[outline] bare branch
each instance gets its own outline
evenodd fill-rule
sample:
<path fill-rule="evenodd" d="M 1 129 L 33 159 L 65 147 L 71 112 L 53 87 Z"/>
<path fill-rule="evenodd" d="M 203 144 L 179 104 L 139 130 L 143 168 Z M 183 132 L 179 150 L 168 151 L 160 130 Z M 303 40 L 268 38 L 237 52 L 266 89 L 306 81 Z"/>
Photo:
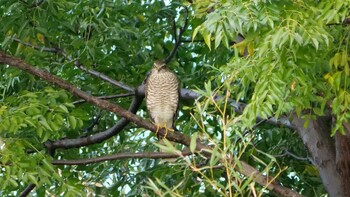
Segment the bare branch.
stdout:
<path fill-rule="evenodd" d="M 274 157 L 279 157 L 290 156 L 298 160 L 303 161 L 309 161 L 312 159 L 310 158 L 304 157 L 300 157 L 290 152 L 286 149 L 285 149 L 282 154 L 278 155 L 274 155 Z"/>
<path fill-rule="evenodd" d="M 133 93 L 127 93 L 123 94 L 114 95 L 106 96 L 100 96 L 96 98 L 107 100 L 108 99 L 120 98 L 133 96 L 135 94 Z M 71 103 L 75 105 L 87 102 L 84 100 L 78 100 Z"/>
<path fill-rule="evenodd" d="M 261 173 L 253 167 L 243 161 L 240 161 L 241 168 L 237 167 L 241 173 L 249 177 L 252 177 L 252 179 L 261 185 L 266 186 L 269 190 L 274 192 L 275 193 L 279 196 L 294 197 L 303 197 L 297 192 L 292 190 L 281 185 L 271 177 L 261 175 Z"/>
<path fill-rule="evenodd" d="M 25 197 L 34 189 L 36 185 L 34 184 L 29 184 L 26 188 L 19 196 L 20 197 Z"/>
<path fill-rule="evenodd" d="M 56 53 L 58 52 L 57 48 L 50 48 L 42 46 L 43 47 L 39 46 L 38 46 L 28 42 L 25 42 L 17 38 L 11 38 L 15 41 L 26 46 L 33 48 L 39 51 L 43 51 L 52 53 Z"/>
<path fill-rule="evenodd" d="M 192 155 L 193 153 L 189 151 L 182 151 L 184 152 L 175 153 L 155 152 L 132 153 L 120 153 L 107 156 L 102 156 L 102 157 L 86 159 L 74 160 L 53 160 L 52 163 L 54 165 L 83 165 L 102 162 L 107 161 L 113 160 L 128 159 L 142 158 L 157 159 L 162 159 L 177 158 Z"/>
<path fill-rule="evenodd" d="M 183 39 L 182 38 L 181 43 L 187 43 L 200 42 L 205 42 L 204 39 L 200 39 L 188 40 Z"/>
<path fill-rule="evenodd" d="M 93 129 L 94 126 L 98 124 L 101 117 L 101 113 L 99 113 L 96 118 L 94 118 L 91 124 L 87 127 L 83 129 L 84 132 L 88 132 L 88 131 Z"/>
<path fill-rule="evenodd" d="M 179 35 L 177 37 L 176 33 L 176 24 L 173 25 L 173 26 L 175 29 L 174 31 L 175 43 L 174 47 L 168 56 L 168 57 L 163 60 L 166 64 L 170 62 L 171 58 L 172 59 L 176 52 L 178 48 L 181 43 L 181 38 L 187 27 L 188 19 L 188 11 L 187 7 L 184 7 L 185 11 L 185 16 L 184 14 L 185 21 L 184 25 L 180 29 Z"/>
<path fill-rule="evenodd" d="M 75 61 L 74 65 L 81 69 L 82 70 L 103 80 L 104 80 L 112 84 L 129 92 L 134 92 L 134 88 L 127 85 L 121 82 L 115 80 L 102 73 L 99 72 L 92 69 L 89 69 L 87 68 L 78 61 Z"/>

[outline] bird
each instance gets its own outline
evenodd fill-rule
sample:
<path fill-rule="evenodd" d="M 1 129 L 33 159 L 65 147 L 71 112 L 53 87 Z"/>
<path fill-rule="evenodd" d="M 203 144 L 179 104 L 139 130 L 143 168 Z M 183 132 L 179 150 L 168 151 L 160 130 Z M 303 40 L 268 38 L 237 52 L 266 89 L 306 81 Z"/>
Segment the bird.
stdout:
<path fill-rule="evenodd" d="M 164 62 L 158 60 L 155 61 L 151 70 L 145 80 L 145 90 L 146 106 L 150 115 L 150 118 L 157 127 L 156 136 L 159 128 L 165 128 L 166 132 L 164 139 L 169 131 L 175 131 L 175 119 L 176 121 L 179 106 L 180 88 L 180 83 L 178 78 L 175 73 L 168 68 Z"/>

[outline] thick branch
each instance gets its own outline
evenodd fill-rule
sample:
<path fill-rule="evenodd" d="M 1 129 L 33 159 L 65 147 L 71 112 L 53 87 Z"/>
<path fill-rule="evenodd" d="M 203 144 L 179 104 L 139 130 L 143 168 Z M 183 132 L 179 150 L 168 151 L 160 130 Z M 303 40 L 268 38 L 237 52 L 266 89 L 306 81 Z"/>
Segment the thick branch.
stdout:
<path fill-rule="evenodd" d="M 149 122 L 145 121 L 145 120 L 129 111 L 128 111 L 117 105 L 90 95 L 73 86 L 65 81 L 57 77 L 52 75 L 46 71 L 41 70 L 34 67 L 26 63 L 22 59 L 10 56 L 0 51 L 0 63 L 5 64 L 18 68 L 43 79 L 57 86 L 70 92 L 74 95 L 86 100 L 86 101 L 91 103 L 100 108 L 113 112 L 134 123 L 144 128 L 156 133 L 157 127 Z M 242 161 L 243 168 L 241 169 L 237 167 L 236 169 L 246 176 L 253 176 L 253 180 L 262 185 L 266 186 L 274 192 L 279 195 L 284 196 L 300 196 L 298 193 L 288 188 L 285 188 L 274 182 L 269 182 L 274 179 L 272 177 L 262 175 L 255 169 Z M 190 146 L 190 138 L 178 132 L 168 132 L 166 138 L 171 141 L 180 143 L 187 146 Z M 210 156 L 210 147 L 201 143 L 197 143 L 195 149 L 197 151 L 202 153 L 207 156 Z M 166 133 L 164 129 L 158 130 L 158 135 L 162 136 Z"/>
<path fill-rule="evenodd" d="M 113 160 L 128 159 L 142 158 L 157 159 L 165 159 L 182 157 L 190 155 L 194 154 L 193 153 L 189 151 L 185 151 L 183 152 L 175 153 L 155 152 L 132 153 L 121 153 L 95 158 L 86 159 L 72 160 L 54 160 L 53 159 L 52 164 L 57 165 L 83 165 L 101 162 Z"/>
<path fill-rule="evenodd" d="M 240 172 L 245 175 L 250 177 L 251 176 L 254 181 L 264 186 L 267 186 L 267 189 L 274 192 L 275 193 L 279 196 L 297 197 L 301 197 L 303 196 L 294 191 L 279 184 L 278 182 L 274 181 L 274 178 L 266 176 L 261 175 L 261 173 L 253 167 L 243 161 L 240 161 L 242 168 L 236 167 L 237 170 L 238 168 Z"/>
<path fill-rule="evenodd" d="M 342 187 L 344 192 L 343 196 L 350 196 L 350 144 L 350 124 L 345 122 L 343 124 L 346 133 L 344 135 L 339 132 L 338 131 L 335 135 L 336 159 L 336 169 L 339 173 L 341 177 L 342 181 Z"/>
<path fill-rule="evenodd" d="M 330 196 L 334 197 L 339 196 L 343 196 L 342 191 L 341 185 L 339 177 L 341 176 L 334 166 L 336 166 L 336 159 L 335 157 L 336 153 L 334 143 L 334 139 L 330 137 L 331 125 L 332 120 L 328 117 L 319 117 L 315 120 L 310 120 L 306 129 L 304 126 L 305 120 L 300 118 L 295 115 L 292 122 L 295 126 L 301 138 L 311 154 L 312 158 L 320 173 L 320 176 L 325 187 Z"/>

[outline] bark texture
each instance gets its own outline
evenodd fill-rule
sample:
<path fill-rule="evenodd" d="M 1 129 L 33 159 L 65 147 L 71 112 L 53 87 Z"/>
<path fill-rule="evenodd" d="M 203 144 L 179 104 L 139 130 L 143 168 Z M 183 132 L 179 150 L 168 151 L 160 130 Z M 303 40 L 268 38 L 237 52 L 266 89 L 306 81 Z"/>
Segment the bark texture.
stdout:
<path fill-rule="evenodd" d="M 345 124 L 344 122 L 344 127 L 346 131 L 346 135 L 343 135 L 338 132 L 335 136 L 336 157 L 336 168 L 342 180 L 342 184 L 343 196 L 350 197 L 350 128 L 349 124 Z"/>
<path fill-rule="evenodd" d="M 342 170 L 338 170 L 336 166 L 337 166 L 336 155 L 340 147 L 335 146 L 335 139 L 330 136 L 331 130 L 332 121 L 331 117 L 319 117 L 315 120 L 310 120 L 306 128 L 304 126 L 305 120 L 299 118 L 295 115 L 292 121 L 292 123 L 297 130 L 301 138 L 312 156 L 314 164 L 318 169 L 323 183 L 327 191 L 331 197 L 344 197 L 350 195 L 346 195 L 346 187 L 344 187 L 344 183 L 348 181 L 349 177 L 342 176 L 341 172 L 343 172 Z M 345 163 L 341 162 L 342 166 Z M 350 185 L 346 186 L 350 188 Z"/>

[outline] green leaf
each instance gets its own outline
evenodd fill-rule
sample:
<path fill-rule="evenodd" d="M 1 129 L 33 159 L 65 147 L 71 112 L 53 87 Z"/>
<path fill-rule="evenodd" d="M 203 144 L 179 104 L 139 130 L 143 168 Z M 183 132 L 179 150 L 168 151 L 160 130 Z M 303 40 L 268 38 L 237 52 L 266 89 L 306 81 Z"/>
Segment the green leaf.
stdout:
<path fill-rule="evenodd" d="M 49 125 L 46 119 L 47 118 L 41 117 L 41 120 L 38 122 L 43 126 L 44 126 L 45 129 L 52 131 L 52 129 Z"/>
<path fill-rule="evenodd" d="M 77 119 L 73 116 L 68 116 L 68 120 L 69 124 L 72 129 L 75 129 L 77 125 Z"/>
<path fill-rule="evenodd" d="M 196 133 L 192 134 L 191 139 L 190 146 L 190 150 L 191 152 L 195 152 L 195 149 L 197 144 L 197 140 L 198 132 L 194 132 Z"/>

